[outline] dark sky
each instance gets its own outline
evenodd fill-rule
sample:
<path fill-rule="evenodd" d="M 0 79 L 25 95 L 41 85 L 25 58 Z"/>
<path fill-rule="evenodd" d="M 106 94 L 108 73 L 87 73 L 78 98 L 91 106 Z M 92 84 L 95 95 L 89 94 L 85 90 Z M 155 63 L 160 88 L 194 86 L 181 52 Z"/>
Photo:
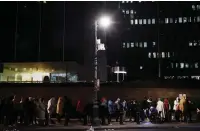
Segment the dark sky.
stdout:
<path fill-rule="evenodd" d="M 26 61 L 39 61 L 37 60 L 46 61 L 62 61 L 63 57 L 63 40 L 64 18 L 64 2 L 48 2 L 45 4 L 41 4 L 41 26 L 40 53 L 40 59 L 38 54 L 39 50 L 39 40 L 40 18 L 40 2 L 18 2 L 18 22 L 17 29 L 16 56 L 16 61 L 14 57 L 15 55 L 15 42 L 16 20 L 17 6 L 17 2 L 1 2 L 0 7 L 0 30 L 1 34 L 0 57 L 0 61 L 4 62 L 8 62 L 19 61 L 17 62 Z M 84 26 L 86 22 L 85 18 L 89 10 L 87 3 L 83 2 L 65 2 L 65 37 L 64 49 L 65 53 L 65 60 L 75 60 L 83 63 L 84 45 Z"/>
<path fill-rule="evenodd" d="M 17 2 L 1 2 L 0 7 L 0 34 L 1 32 L 0 39 L 1 44 L 0 47 L 0 62 L 24 62 L 47 61 L 63 61 L 63 40 L 64 18 L 64 2 L 47 2 L 46 4 L 37 2 L 18 2 L 18 14 L 17 11 Z M 108 11 L 108 2 L 70 2 L 66 1 L 65 4 L 65 34 L 64 51 L 64 55 L 65 61 L 76 61 L 82 64 L 87 55 L 93 55 L 87 51 L 93 50 L 93 33 L 94 29 L 93 24 L 95 18 L 104 11 Z M 16 13 L 17 15 L 17 26 L 16 49 L 15 46 L 16 20 Z M 40 45 L 39 43 L 40 21 L 41 21 Z M 111 33 L 115 36 L 115 31 Z M 41 10 L 41 20 L 40 17 L 40 8 Z M 16 50 L 16 60 L 15 57 L 15 48 Z M 106 36 L 109 37 L 109 31 Z M 116 6 L 112 6 L 117 10 Z"/>

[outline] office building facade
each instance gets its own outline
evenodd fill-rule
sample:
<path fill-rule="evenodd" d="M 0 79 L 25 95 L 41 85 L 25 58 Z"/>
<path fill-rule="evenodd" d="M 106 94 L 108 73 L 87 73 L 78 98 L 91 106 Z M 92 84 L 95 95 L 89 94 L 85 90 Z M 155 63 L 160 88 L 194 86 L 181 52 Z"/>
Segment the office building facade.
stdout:
<path fill-rule="evenodd" d="M 127 80 L 142 79 L 155 79 L 159 78 L 168 79 L 200 79 L 200 72 L 199 67 L 200 57 L 199 53 L 200 45 L 200 2 L 143 2 L 123 1 L 119 3 L 120 14 L 122 18 L 123 26 L 123 32 L 121 36 L 120 51 L 119 63 L 126 67 L 127 73 Z"/>

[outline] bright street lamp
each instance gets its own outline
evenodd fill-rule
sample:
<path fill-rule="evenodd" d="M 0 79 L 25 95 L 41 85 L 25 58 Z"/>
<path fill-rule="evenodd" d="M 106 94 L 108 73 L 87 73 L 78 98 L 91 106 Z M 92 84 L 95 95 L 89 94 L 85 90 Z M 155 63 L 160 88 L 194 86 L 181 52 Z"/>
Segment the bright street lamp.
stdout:
<path fill-rule="evenodd" d="M 108 28 L 110 26 L 111 22 L 111 21 L 110 17 L 106 16 L 104 16 L 97 20 L 95 20 L 95 46 L 94 67 L 95 71 L 94 69 L 94 93 L 93 108 L 93 123 L 91 123 L 95 126 L 99 126 L 100 124 L 99 116 L 97 115 L 99 115 L 98 110 L 99 112 L 98 99 L 98 92 L 100 85 L 100 80 L 98 78 L 98 63 L 97 59 L 98 49 L 99 51 L 98 47 L 98 43 L 99 45 L 97 38 L 97 34 L 98 26 L 100 26 L 104 28 Z"/>
<path fill-rule="evenodd" d="M 111 18 L 108 16 L 104 16 L 105 17 L 101 17 L 99 20 L 99 25 L 104 28 L 108 28 L 111 24 Z"/>

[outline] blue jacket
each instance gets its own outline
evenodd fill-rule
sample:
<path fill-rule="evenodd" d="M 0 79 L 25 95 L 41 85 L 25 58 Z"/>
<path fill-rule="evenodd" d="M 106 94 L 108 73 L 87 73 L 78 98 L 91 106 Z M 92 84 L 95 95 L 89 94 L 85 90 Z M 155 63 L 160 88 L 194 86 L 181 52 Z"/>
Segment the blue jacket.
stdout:
<path fill-rule="evenodd" d="M 110 99 L 108 102 L 108 110 L 109 114 L 113 114 L 114 112 L 114 106 L 112 101 Z"/>

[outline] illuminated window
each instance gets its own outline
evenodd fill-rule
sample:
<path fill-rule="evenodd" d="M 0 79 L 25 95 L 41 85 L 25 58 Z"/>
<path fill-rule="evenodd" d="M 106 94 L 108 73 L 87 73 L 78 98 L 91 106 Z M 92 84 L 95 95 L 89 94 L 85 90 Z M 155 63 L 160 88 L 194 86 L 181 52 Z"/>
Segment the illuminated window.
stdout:
<path fill-rule="evenodd" d="M 183 19 L 183 23 L 186 23 L 187 21 L 187 17 L 184 17 Z"/>
<path fill-rule="evenodd" d="M 138 24 L 138 19 L 135 19 L 135 24 Z"/>
<path fill-rule="evenodd" d="M 122 3 L 125 3 L 125 1 L 122 1 Z"/>
<path fill-rule="evenodd" d="M 170 58 L 170 52 L 168 52 L 168 58 Z"/>
<path fill-rule="evenodd" d="M 179 17 L 179 23 L 182 23 L 182 17 Z"/>
<path fill-rule="evenodd" d="M 125 11 L 126 10 L 122 9 L 122 12 L 125 13 Z"/>
<path fill-rule="evenodd" d="M 127 47 L 126 46 L 126 43 L 123 43 L 123 48 Z"/>
<path fill-rule="evenodd" d="M 165 54 L 166 53 L 162 52 L 162 58 L 165 58 Z"/>
<path fill-rule="evenodd" d="M 129 3 L 129 1 L 126 1 L 126 3 Z"/>
<path fill-rule="evenodd" d="M 151 53 L 149 51 L 148 56 L 148 58 L 151 58 Z"/>
<path fill-rule="evenodd" d="M 189 68 L 189 64 L 187 62 L 185 65 L 186 68 Z"/>
<path fill-rule="evenodd" d="M 200 22 L 200 16 L 197 16 L 197 22 Z"/>
<path fill-rule="evenodd" d="M 134 11 L 132 10 L 131 9 L 130 14 L 134 14 Z"/>
<path fill-rule="evenodd" d="M 169 23 L 169 19 L 167 18 L 165 18 L 165 23 L 168 24 Z"/>
<path fill-rule="evenodd" d="M 180 68 L 184 68 L 184 63 L 180 63 Z"/>
<path fill-rule="evenodd" d="M 195 10 L 196 9 L 194 4 L 193 6 L 192 4 L 192 10 Z"/>
<path fill-rule="evenodd" d="M 169 22 L 172 23 L 173 23 L 173 18 L 169 18 Z"/>
<path fill-rule="evenodd" d="M 144 20 L 143 18 L 143 24 L 146 24 L 147 23 L 145 18 Z"/>
<path fill-rule="evenodd" d="M 153 46 L 157 45 L 156 44 L 156 42 L 153 42 Z"/>
<path fill-rule="evenodd" d="M 148 24 L 151 24 L 151 19 L 148 19 Z"/>
<path fill-rule="evenodd" d="M 144 42 L 144 48 L 148 47 L 147 46 L 147 42 Z"/>
<path fill-rule="evenodd" d="M 157 53 L 153 52 L 153 58 L 156 58 L 156 54 Z"/>
<path fill-rule="evenodd" d="M 197 42 L 195 40 L 194 42 L 194 46 L 197 46 Z"/>
<path fill-rule="evenodd" d="M 127 48 L 131 47 L 130 46 L 128 42 L 127 44 Z"/>
<path fill-rule="evenodd" d="M 189 46 L 192 46 L 192 42 L 189 42 Z"/>
<path fill-rule="evenodd" d="M 197 5 L 197 10 L 200 10 L 200 5 Z"/>
<path fill-rule="evenodd" d="M 131 25 L 135 24 L 133 22 L 133 20 L 130 20 Z"/>
<path fill-rule="evenodd" d="M 195 68 L 198 68 L 198 63 L 196 61 L 195 66 Z"/>
<path fill-rule="evenodd" d="M 134 47 L 134 43 L 132 41 L 131 43 L 131 47 Z"/>
<path fill-rule="evenodd" d="M 139 48 L 140 46 L 142 49 L 143 46 L 141 41 L 139 44 Z"/>
<path fill-rule="evenodd" d="M 138 42 L 137 43 L 136 41 L 135 46 L 138 47 Z"/>
<path fill-rule="evenodd" d="M 142 25 L 142 19 L 139 19 L 139 24 Z"/>
<path fill-rule="evenodd" d="M 152 24 L 155 24 L 155 19 L 153 17 L 152 22 Z"/>

